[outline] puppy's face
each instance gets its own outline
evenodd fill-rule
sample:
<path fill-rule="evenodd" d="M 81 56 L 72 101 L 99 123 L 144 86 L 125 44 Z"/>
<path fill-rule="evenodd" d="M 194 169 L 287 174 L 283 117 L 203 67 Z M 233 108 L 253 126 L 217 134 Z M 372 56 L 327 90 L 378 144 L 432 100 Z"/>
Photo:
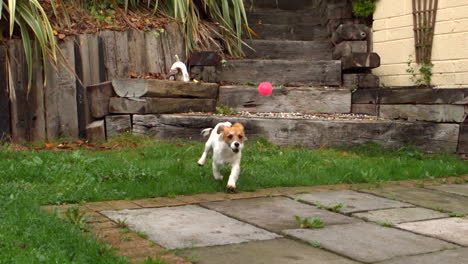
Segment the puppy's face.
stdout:
<path fill-rule="evenodd" d="M 226 142 L 231 149 L 234 153 L 238 153 L 243 147 L 243 142 L 248 139 L 245 137 L 243 124 L 238 123 L 236 123 L 230 127 L 226 126 L 219 126 L 218 130 L 218 134 L 222 133 L 222 138 L 224 142 Z"/>

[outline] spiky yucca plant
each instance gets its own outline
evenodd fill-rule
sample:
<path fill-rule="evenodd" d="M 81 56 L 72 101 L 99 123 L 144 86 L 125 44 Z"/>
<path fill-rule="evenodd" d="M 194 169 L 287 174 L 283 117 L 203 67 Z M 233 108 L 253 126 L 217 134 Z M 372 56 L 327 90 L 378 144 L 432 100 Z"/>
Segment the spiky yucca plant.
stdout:
<path fill-rule="evenodd" d="M 28 67 L 28 90 L 31 86 L 33 61 L 33 46 L 38 49 L 39 55 L 43 61 L 45 67 L 47 58 L 49 55 L 55 62 L 56 58 L 55 40 L 52 28 L 45 12 L 38 0 L 7 0 L 9 1 L 0 0 L 0 34 L 6 27 L 7 33 L 7 38 L 11 38 L 15 34 L 21 35 L 22 40 Z"/>

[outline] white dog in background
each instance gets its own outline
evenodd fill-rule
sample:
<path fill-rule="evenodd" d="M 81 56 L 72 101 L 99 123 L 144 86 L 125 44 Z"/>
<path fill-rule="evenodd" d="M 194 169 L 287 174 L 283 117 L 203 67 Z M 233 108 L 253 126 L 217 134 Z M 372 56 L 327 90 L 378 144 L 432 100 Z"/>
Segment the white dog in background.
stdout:
<path fill-rule="evenodd" d="M 243 142 L 248 139 L 245 137 L 243 124 L 237 123 L 233 125 L 229 122 L 222 122 L 224 123 L 219 123 L 213 128 L 209 128 L 202 130 L 202 135 L 205 137 L 211 135 L 206 143 L 204 151 L 198 162 L 198 165 L 203 166 L 210 150 L 213 149 L 213 164 L 212 162 L 213 175 L 216 180 L 222 180 L 223 178 L 219 170 L 219 167 L 226 164 L 232 165 L 231 171 L 227 185 L 228 191 L 236 191 L 236 184 L 240 171 L 241 151 L 244 145 Z"/>

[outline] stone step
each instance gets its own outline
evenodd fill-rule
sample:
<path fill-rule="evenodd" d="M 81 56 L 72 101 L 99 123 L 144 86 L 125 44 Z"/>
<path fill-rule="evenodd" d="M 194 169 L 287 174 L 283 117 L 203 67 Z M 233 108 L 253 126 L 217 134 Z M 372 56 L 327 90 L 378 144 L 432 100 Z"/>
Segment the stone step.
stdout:
<path fill-rule="evenodd" d="M 345 147 L 358 146 L 369 142 L 377 143 L 389 148 L 398 148 L 409 144 L 420 147 L 423 151 L 435 152 L 440 151 L 455 152 L 458 142 L 459 124 L 444 124 L 428 122 L 416 122 L 388 121 L 380 120 L 376 121 L 368 120 L 322 120 L 267 118 L 254 118 L 231 116 L 199 116 L 191 115 L 163 114 L 161 115 L 133 115 L 133 133 L 153 135 L 158 139 L 170 139 L 176 137 L 203 141 L 207 140 L 200 135 L 200 131 L 205 128 L 214 127 L 217 123 L 228 121 L 232 123 L 239 122 L 245 126 L 247 138 L 253 139 L 257 136 L 263 137 L 277 145 L 303 146 L 311 148 L 334 147 Z"/>
<path fill-rule="evenodd" d="M 307 0 L 246 0 L 244 5 L 248 8 L 252 6 L 255 8 L 277 8 L 287 10 L 292 10 L 311 9 L 315 7 L 316 6 L 315 1 Z"/>
<path fill-rule="evenodd" d="M 259 24 L 298 24 L 317 25 L 321 24 L 322 20 L 322 15 L 315 10 L 302 10 L 290 11 L 278 9 L 257 9 L 247 13 L 248 21 L 250 25 Z"/>
<path fill-rule="evenodd" d="M 253 24 L 249 26 L 255 33 L 254 38 L 262 39 L 275 40 L 301 40 L 305 41 L 318 40 L 324 40 L 328 39 L 328 35 L 326 27 L 322 26 L 314 25 L 309 25 L 301 24 L 293 25 L 283 24 L 279 25 L 275 24 Z"/>
<path fill-rule="evenodd" d="M 258 59 L 277 59 L 300 60 L 330 60 L 332 56 L 332 44 L 327 41 L 290 41 L 268 40 L 253 40 L 251 41 L 247 41 L 248 45 L 255 50 L 253 50 L 247 47 L 243 49 L 247 58 Z"/>
<path fill-rule="evenodd" d="M 288 112 L 311 113 L 349 113 L 351 110 L 351 91 L 348 89 L 332 88 L 294 88 L 290 87 L 274 88 L 272 94 L 268 96 L 263 96 L 259 94 L 256 86 L 220 86 L 218 103 L 231 107 L 237 111 L 260 112 Z"/>
<path fill-rule="evenodd" d="M 244 83 L 251 82 L 258 83 L 267 81 L 273 84 L 277 84 L 295 86 L 320 85 L 341 86 L 341 62 L 331 60 L 309 61 L 271 60 L 262 60 L 246 59 L 244 60 L 231 60 L 226 62 L 221 68 L 219 72 L 220 81 L 235 83 Z"/>

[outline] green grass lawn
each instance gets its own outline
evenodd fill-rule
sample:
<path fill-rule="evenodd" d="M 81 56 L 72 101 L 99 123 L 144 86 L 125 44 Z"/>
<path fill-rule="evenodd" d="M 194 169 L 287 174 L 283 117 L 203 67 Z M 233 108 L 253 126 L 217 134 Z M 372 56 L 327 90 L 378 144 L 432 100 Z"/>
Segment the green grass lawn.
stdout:
<path fill-rule="evenodd" d="M 86 236 L 82 236 L 78 228 L 40 210 L 39 205 L 50 204 L 75 203 L 101 200 L 124 199 L 224 191 L 229 170 L 224 168 L 225 182 L 216 182 L 211 175 L 211 165 L 209 160 L 203 168 L 196 165 L 204 144 L 192 142 L 158 142 L 126 136 L 108 143 L 132 146 L 103 151 L 81 149 L 70 151 L 14 151 L 12 146 L 6 145 L 0 148 L 0 263 L 126 263 L 125 259 L 116 257 L 110 249 Z M 263 140 L 249 140 L 244 151 L 238 187 L 238 191 L 252 191 L 258 188 L 289 186 L 371 182 L 376 183 L 393 180 L 424 179 L 468 174 L 468 164 L 454 155 L 442 154 L 424 154 L 412 148 L 389 151 L 375 145 L 368 145 L 348 150 L 287 148 L 276 147 Z"/>

